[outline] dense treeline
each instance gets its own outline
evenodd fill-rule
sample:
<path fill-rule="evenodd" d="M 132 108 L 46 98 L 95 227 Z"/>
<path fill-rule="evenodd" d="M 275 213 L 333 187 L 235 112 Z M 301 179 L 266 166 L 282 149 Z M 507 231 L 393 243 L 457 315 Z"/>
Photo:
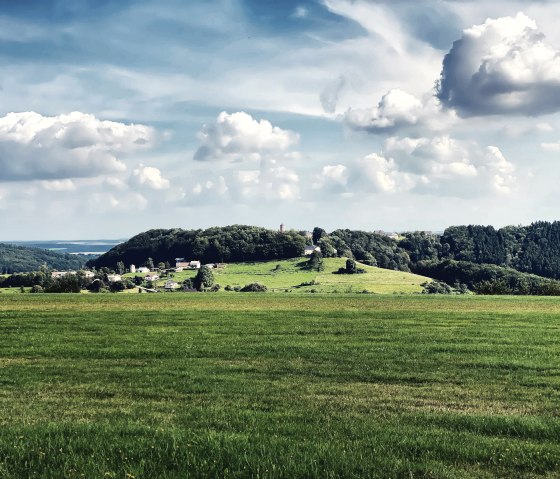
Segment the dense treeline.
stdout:
<path fill-rule="evenodd" d="M 560 281 L 518 271 L 507 267 L 488 264 L 479 264 L 465 261 L 445 260 L 443 261 L 420 261 L 413 266 L 413 271 L 418 274 L 439 280 L 451 285 L 466 285 L 468 289 L 479 294 L 503 294 L 526 295 L 560 295 Z"/>
<path fill-rule="evenodd" d="M 21 272 L 38 271 L 41 267 L 45 265 L 50 268 L 58 270 L 77 270 L 83 267 L 86 262 L 82 257 L 76 255 L 62 254 L 46 250 L 5 244 L 0 244 L 0 274 L 9 274 Z"/>
<path fill-rule="evenodd" d="M 235 225 L 226 227 L 217 227 L 204 230 L 184 230 L 180 229 L 164 230 L 152 230 L 139 234 L 127 241 L 118 245 L 102 256 L 87 263 L 92 267 L 114 267 L 120 261 L 127 265 L 142 265 L 151 258 L 153 263 L 166 262 L 172 263 L 177 258 L 196 259 L 204 263 L 258 261 L 290 258 L 303 256 L 305 246 L 312 242 L 302 232 L 290 231 L 282 233 L 257 227 Z M 398 270 L 409 271 L 410 258 L 404 249 L 398 246 L 396 242 L 385 236 L 373 233 L 343 229 L 328 234 L 323 230 L 313 238 L 319 246 L 324 257 L 350 257 L 369 265 Z"/>
<path fill-rule="evenodd" d="M 42 267 L 41 270 L 27 273 L 17 273 L 4 277 L 0 277 L 0 288 L 31 288 L 31 293 L 78 293 L 83 290 L 89 290 L 93 292 L 98 292 L 111 291 L 115 292 L 134 287 L 133 281 L 128 280 L 110 282 L 108 276 L 111 272 L 106 268 L 96 271 L 93 276 L 87 276 L 84 271 L 78 271 L 74 274 L 69 274 L 59 277 L 53 278 L 51 272 L 48 268 Z"/>
<path fill-rule="evenodd" d="M 89 262 L 90 267 L 114 267 L 120 261 L 127 264 L 143 265 L 150 257 L 155 263 L 164 262 L 174 263 L 175 258 L 197 259 L 204 263 L 256 261 L 293 258 L 303 255 L 307 239 L 302 234 L 292 231 L 282 233 L 258 227 L 234 225 L 226 227 L 217 227 L 204 230 L 161 229 L 144 232 L 117 246 L 98 258 Z"/>
<path fill-rule="evenodd" d="M 328 233 L 317 226 L 313 231 L 311 240 L 304 233 L 292 231 L 283 233 L 256 227 L 238 225 L 200 230 L 153 230 L 140 234 L 117 246 L 101 257 L 90 262 L 89 266 L 114 268 L 117 263 L 142 265 L 150 259 L 155 263 L 164 262 L 172 263 L 175 258 L 197 259 L 205 263 L 273 260 L 302 256 L 306 244 L 312 243 L 319 246 L 323 257 L 347 257 L 369 265 L 396 270 L 420 272 L 429 263 L 431 269 L 422 273 L 453 285 L 457 281 L 479 291 L 508 291 L 517 294 L 540 294 L 547 289 L 556 288 L 556 283 L 542 282 L 536 278 L 515 274 L 526 273 L 560 280 L 560 222 L 537 222 L 527 226 L 510 226 L 499 229 L 489 226 L 455 226 L 447 228 L 442 235 L 420 232 L 404 233 L 399 241 L 377 233 L 341 229 Z"/>
<path fill-rule="evenodd" d="M 440 248 L 439 258 L 507 266 L 520 271 L 557 279 L 560 278 L 560 221 L 548 222 L 540 221 L 527 226 L 510 226 L 496 230 L 490 226 L 459 226 L 446 229 L 440 240 Z"/>
<path fill-rule="evenodd" d="M 402 248 L 393 240 L 386 236 L 374 233 L 344 229 L 334 231 L 328 236 L 335 245 L 342 245 L 342 254 L 346 247 L 352 254 L 343 254 L 340 256 L 352 256 L 357 260 L 366 264 L 392 270 L 410 271 L 409 268 L 410 258 L 406 251 Z"/>

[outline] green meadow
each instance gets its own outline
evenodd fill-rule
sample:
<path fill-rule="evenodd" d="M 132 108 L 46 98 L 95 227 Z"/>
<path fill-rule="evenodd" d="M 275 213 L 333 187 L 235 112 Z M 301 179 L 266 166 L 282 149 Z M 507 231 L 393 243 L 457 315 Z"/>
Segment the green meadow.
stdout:
<path fill-rule="evenodd" d="M 560 478 L 560 300 L 555 298 L 336 294 L 227 294 L 196 293 L 148 295 L 0 295 L 0 478 L 187 478 L 191 477 L 266 478 Z"/>
<path fill-rule="evenodd" d="M 325 269 L 321 272 L 316 272 L 305 269 L 306 258 L 294 258 L 296 259 L 248 263 L 234 263 L 226 265 L 224 269 L 213 269 L 215 280 L 223 288 L 228 285 L 232 287 L 237 286 L 242 287 L 250 283 L 257 282 L 264 284 L 270 291 L 285 292 L 309 292 L 326 293 L 359 292 L 366 291 L 374 293 L 418 293 L 422 291 L 421 284 L 432 279 L 413 274 L 385 269 L 359 264 L 367 272 L 356 275 L 346 275 L 332 274 L 339 269 L 345 266 L 346 258 L 324 258 Z M 187 270 L 175 274 L 174 280 L 180 282 L 195 276 L 196 270 Z M 164 286 L 165 279 L 158 281 L 158 285 Z M 135 274 L 129 274 L 125 277 L 133 277 Z"/>

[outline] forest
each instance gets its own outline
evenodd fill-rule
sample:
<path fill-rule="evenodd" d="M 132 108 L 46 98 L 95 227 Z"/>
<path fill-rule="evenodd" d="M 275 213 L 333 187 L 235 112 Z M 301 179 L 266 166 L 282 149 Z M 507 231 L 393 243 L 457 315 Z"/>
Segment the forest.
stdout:
<path fill-rule="evenodd" d="M 38 248 L 31 248 L 0 243 L 0 274 L 9 274 L 22 272 L 39 271 L 41 267 L 46 266 L 51 269 L 60 270 L 77 270 L 83 267 L 87 261 L 79 255 L 62 254 Z"/>
<path fill-rule="evenodd" d="M 560 279 L 560 222 L 539 221 L 527 226 L 509 226 L 498 229 L 491 226 L 470 225 L 448 227 L 442 234 L 423 232 L 404 232 L 397 241 L 382 234 L 340 228 L 330 232 L 316 226 L 311 233 L 293 230 L 282 232 L 254 226 L 238 225 L 193 230 L 173 229 L 155 229 L 140 233 L 101 256 L 88 262 L 88 267 L 115 269 L 118 263 L 126 266 L 165 263 L 174 264 L 176 258 L 195 259 L 205 263 L 253 262 L 286 259 L 304 256 L 305 245 L 318 245 L 323 257 L 348 257 L 367 265 L 425 275 L 452 285 L 461 284 L 476 292 L 502 291 L 514 294 L 555 294 L 557 286 L 556 280 Z M 85 261 L 79 256 L 65 255 L 43 250 L 0 244 L 0 272 L 4 274 L 37 271 L 45 267 L 62 270 L 77 270 L 83 267 Z"/>
<path fill-rule="evenodd" d="M 398 241 L 378 233 L 341 229 L 329 233 L 322 228 L 316 226 L 310 236 L 303 231 L 280 232 L 252 226 L 237 225 L 211 228 L 204 230 L 161 229 L 144 232 L 117 246 L 107 253 L 87 264 L 91 267 L 114 267 L 118 263 L 141 265 L 148 261 L 173 263 L 176 258 L 198 259 L 204 263 L 215 262 L 245 262 L 292 258 L 302 256 L 305 245 L 319 245 L 323 257 L 349 257 L 368 265 L 394 270 L 411 271 L 438 279 L 452 285 L 460 283 L 480 292 L 505 291 L 515 294 L 543 294 L 557 291 L 557 283 L 542 279 L 560 279 L 560 222 L 539 221 L 527 226 L 509 226 L 498 229 L 491 226 L 470 225 L 449 227 L 441 235 L 425 232 L 405 232 Z"/>

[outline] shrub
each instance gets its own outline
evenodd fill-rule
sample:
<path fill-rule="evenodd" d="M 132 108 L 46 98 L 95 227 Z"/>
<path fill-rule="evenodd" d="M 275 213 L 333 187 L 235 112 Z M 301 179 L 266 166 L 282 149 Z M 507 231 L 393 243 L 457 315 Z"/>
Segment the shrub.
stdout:
<path fill-rule="evenodd" d="M 440 281 L 434 280 L 434 281 L 422 283 L 423 290 L 421 294 L 453 294 L 453 290 L 450 286 L 445 283 Z"/>
<path fill-rule="evenodd" d="M 206 266 L 202 266 L 198 271 L 194 279 L 194 285 L 197 290 L 201 291 L 205 289 L 213 286 L 214 282 L 214 277 L 211 269 Z"/>
<path fill-rule="evenodd" d="M 246 285 L 242 288 L 239 290 L 242 292 L 266 292 L 268 288 L 264 285 L 260 283 L 254 282 L 256 283 L 251 283 Z"/>
<path fill-rule="evenodd" d="M 350 258 L 349 257 L 346 261 L 346 267 L 344 268 L 339 268 L 339 270 L 334 274 L 361 274 L 367 272 L 362 268 L 358 268 L 356 261 Z"/>

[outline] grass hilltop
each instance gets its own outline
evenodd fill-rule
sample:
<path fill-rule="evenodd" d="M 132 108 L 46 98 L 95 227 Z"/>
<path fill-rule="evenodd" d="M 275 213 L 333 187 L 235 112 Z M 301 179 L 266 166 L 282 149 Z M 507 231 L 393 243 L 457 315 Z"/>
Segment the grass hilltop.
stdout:
<path fill-rule="evenodd" d="M 320 293 L 345 292 L 402 293 L 418 293 L 422 291 L 421 284 L 430 280 L 430 278 L 405 272 L 388 270 L 359 264 L 366 273 L 351 275 L 332 274 L 345 265 L 345 258 L 324 258 L 324 270 L 320 272 L 312 271 L 305 269 L 306 259 L 302 258 L 285 260 L 228 264 L 222 269 L 213 270 L 214 280 L 223 288 L 227 286 L 243 286 L 256 281 L 266 286 L 269 291 L 312 292 Z M 173 281 L 181 282 L 196 275 L 196 271 L 187 270 L 173 274 Z M 164 286 L 165 278 L 157 281 L 156 286 Z M 132 278 L 137 275 L 128 273 L 125 277 Z"/>

